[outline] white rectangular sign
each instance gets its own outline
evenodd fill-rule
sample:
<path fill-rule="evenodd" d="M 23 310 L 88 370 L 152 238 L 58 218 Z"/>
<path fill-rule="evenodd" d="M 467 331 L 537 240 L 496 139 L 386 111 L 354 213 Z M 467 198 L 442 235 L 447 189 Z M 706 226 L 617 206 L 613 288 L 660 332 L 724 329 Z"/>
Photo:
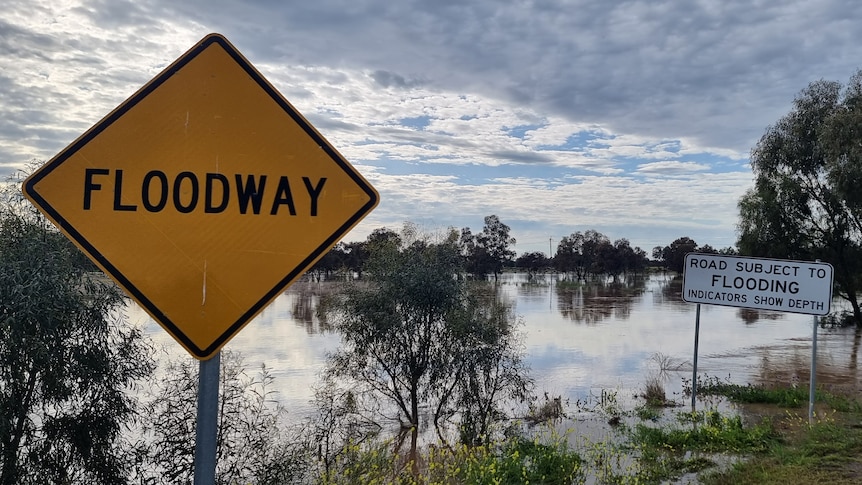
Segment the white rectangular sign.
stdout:
<path fill-rule="evenodd" d="M 708 254 L 688 253 L 685 258 L 684 276 L 682 298 L 687 302 L 816 315 L 829 314 L 832 297 L 833 267 L 828 263 L 779 260 Z"/>

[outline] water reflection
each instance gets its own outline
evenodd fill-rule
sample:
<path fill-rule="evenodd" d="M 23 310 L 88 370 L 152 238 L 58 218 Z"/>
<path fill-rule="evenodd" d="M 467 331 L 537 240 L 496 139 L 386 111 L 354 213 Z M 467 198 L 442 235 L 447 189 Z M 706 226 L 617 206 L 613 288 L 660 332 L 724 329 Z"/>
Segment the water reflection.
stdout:
<path fill-rule="evenodd" d="M 558 310 L 563 317 L 576 322 L 591 325 L 595 325 L 609 319 L 625 320 L 631 316 L 632 306 L 644 294 L 646 278 L 638 277 L 619 282 L 608 283 L 604 282 L 591 282 L 587 284 L 576 284 L 566 281 L 557 282 L 555 286 Z"/>
<path fill-rule="evenodd" d="M 293 320 L 310 334 L 332 331 L 332 327 L 326 319 L 324 313 L 317 311 L 322 299 L 338 290 L 339 283 L 328 281 L 323 281 L 307 279 L 297 282 L 285 293 L 285 297 L 291 299 L 291 313 Z"/>
<path fill-rule="evenodd" d="M 650 281 L 657 285 L 658 291 L 653 291 L 653 305 L 657 307 L 668 306 L 687 310 L 690 308 L 690 304 L 682 300 L 682 287 L 683 281 L 682 277 L 673 273 L 664 272 L 653 276 Z"/>
<path fill-rule="evenodd" d="M 743 322 L 747 324 L 752 324 L 757 323 L 760 319 L 777 320 L 783 318 L 784 314 L 779 312 L 775 312 L 752 309 L 739 308 L 737 311 L 737 317 Z"/>
<path fill-rule="evenodd" d="M 862 375 L 858 372 L 855 355 L 858 351 L 859 332 L 852 329 L 820 329 L 818 333 L 817 352 L 817 370 L 816 381 L 818 386 L 828 390 L 839 390 L 846 392 L 858 393 L 862 388 Z M 783 340 L 774 344 L 752 347 L 753 356 L 757 359 L 757 371 L 753 377 L 753 383 L 765 385 L 783 384 L 807 387 L 809 384 L 812 347 L 810 338 L 796 338 Z"/>

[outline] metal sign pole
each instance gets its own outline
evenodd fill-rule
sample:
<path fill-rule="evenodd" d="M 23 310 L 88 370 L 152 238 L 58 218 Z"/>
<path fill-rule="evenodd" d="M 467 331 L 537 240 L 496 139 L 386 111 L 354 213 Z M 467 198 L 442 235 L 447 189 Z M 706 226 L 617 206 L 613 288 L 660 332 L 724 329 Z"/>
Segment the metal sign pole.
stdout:
<path fill-rule="evenodd" d="M 692 412 L 696 411 L 697 375 L 697 362 L 699 342 L 699 329 L 701 308 L 701 304 L 698 303 L 696 307 L 696 321 L 694 343 L 693 370 L 692 379 L 691 402 Z"/>
<path fill-rule="evenodd" d="M 816 362 L 817 346 L 818 320 L 817 316 L 813 316 L 812 352 L 810 368 L 810 378 L 809 401 L 809 410 L 808 414 L 809 420 L 809 425 L 813 421 L 814 415 L 815 391 L 816 385 Z"/>
<path fill-rule="evenodd" d="M 194 485 L 214 485 L 215 481 L 218 417 L 219 375 L 220 368 L 220 350 L 211 359 L 200 361 L 195 450 L 194 463 Z"/>

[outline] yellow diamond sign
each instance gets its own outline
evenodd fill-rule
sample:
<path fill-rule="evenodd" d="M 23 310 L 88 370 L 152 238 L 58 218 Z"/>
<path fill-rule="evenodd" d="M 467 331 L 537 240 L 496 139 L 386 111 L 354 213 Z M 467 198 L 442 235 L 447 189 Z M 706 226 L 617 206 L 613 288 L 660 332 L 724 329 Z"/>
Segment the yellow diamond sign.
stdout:
<path fill-rule="evenodd" d="M 375 207 L 380 197 L 374 189 L 280 94 L 224 37 L 211 33 L 25 181 L 23 193 L 197 359 L 208 359 Z"/>

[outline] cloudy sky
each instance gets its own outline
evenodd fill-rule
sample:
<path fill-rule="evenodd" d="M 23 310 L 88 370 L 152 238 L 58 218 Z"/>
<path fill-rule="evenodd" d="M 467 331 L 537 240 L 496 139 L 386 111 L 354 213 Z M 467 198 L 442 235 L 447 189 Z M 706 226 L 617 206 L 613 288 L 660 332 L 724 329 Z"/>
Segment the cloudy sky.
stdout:
<path fill-rule="evenodd" d="M 630 0 L 511 1 L 499 0 L 284 0 L 134 0 L 6 0 L 0 12 L 0 170 L 5 175 L 33 159 L 50 159 L 209 32 L 223 33 L 257 68 L 381 193 L 381 204 L 346 239 L 362 239 L 377 226 L 398 229 L 407 220 L 429 231 L 467 226 L 480 231 L 485 215 L 495 214 L 512 228 L 517 252 L 547 251 L 565 234 L 593 229 L 647 250 L 685 235 L 718 248 L 735 245 L 736 202 L 753 181 L 747 155 L 767 127 L 789 111 L 794 95 L 820 78 L 845 82 L 862 66 L 862 11 L 853 0 Z"/>

